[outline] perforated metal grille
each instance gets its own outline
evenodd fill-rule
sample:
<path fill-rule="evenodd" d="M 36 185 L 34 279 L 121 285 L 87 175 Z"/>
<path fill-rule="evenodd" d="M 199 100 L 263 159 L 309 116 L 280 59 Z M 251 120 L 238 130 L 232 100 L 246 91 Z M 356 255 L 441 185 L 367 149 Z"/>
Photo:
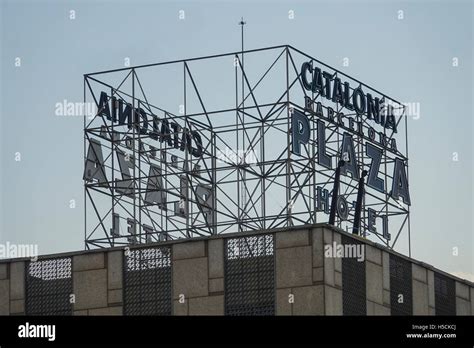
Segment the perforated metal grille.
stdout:
<path fill-rule="evenodd" d="M 128 254 L 125 258 L 124 285 L 124 311 L 126 315 L 172 315 L 172 287 L 171 258 L 171 250 L 168 246 L 167 247 L 153 248 L 130 250 Z"/>
<path fill-rule="evenodd" d="M 225 239 L 225 311 L 226 315 L 265 315 L 267 316 L 275 314 L 274 241 L 274 236 L 272 234 L 267 235 Z"/>
<path fill-rule="evenodd" d="M 73 293 L 72 272 L 72 260 L 69 258 L 59 258 L 44 260 L 33 262 L 29 262 L 27 267 L 26 288 L 26 314 L 31 315 L 72 315 L 73 305 L 71 302 L 71 294 Z"/>
<path fill-rule="evenodd" d="M 455 281 L 452 279 L 441 274 L 434 272 L 435 298 L 435 311 L 436 315 L 456 315 L 455 294 Z"/>
<path fill-rule="evenodd" d="M 410 262 L 396 255 L 390 254 L 390 290 L 391 312 L 392 315 L 413 315 L 412 298 L 413 298 L 412 291 L 412 268 Z"/>
<path fill-rule="evenodd" d="M 365 260 L 359 262 L 356 257 L 347 257 L 347 256 L 342 259 L 342 277 L 343 299 L 343 315 L 366 315 L 366 269 Z M 341 242 L 343 245 L 345 250 L 347 250 L 346 245 L 351 245 L 353 249 L 358 248 L 365 247 L 365 245 L 359 241 L 346 236 L 341 236 Z"/>

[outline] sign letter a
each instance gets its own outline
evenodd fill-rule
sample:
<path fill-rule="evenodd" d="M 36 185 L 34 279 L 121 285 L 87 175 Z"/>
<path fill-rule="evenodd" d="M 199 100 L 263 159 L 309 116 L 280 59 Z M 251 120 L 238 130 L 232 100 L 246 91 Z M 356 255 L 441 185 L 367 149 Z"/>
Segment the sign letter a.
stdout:
<path fill-rule="evenodd" d="M 160 209 L 166 210 L 166 193 L 163 189 L 163 182 L 161 172 L 161 168 L 155 165 L 150 165 L 148 182 L 147 185 L 147 189 L 145 197 L 145 203 L 152 205 L 158 205 Z"/>
<path fill-rule="evenodd" d="M 87 158 L 85 162 L 85 168 L 83 176 L 83 180 L 91 182 L 95 179 L 99 183 L 103 183 L 107 182 L 104 169 L 103 155 L 102 153 L 101 144 L 98 140 L 90 139 L 89 141 L 89 145 L 87 154 Z"/>
<path fill-rule="evenodd" d="M 402 198 L 403 202 L 408 205 L 411 205 L 411 202 L 408 187 L 408 181 L 404 162 L 401 159 L 397 158 L 395 160 L 395 164 L 393 178 L 391 196 L 396 200 Z"/>
<path fill-rule="evenodd" d="M 341 174 L 347 175 L 349 172 L 354 180 L 359 180 L 359 172 L 357 164 L 354 146 L 352 137 L 349 133 L 344 133 L 343 138 L 341 153 L 341 158 L 343 158 L 342 154 L 347 153 L 349 158 L 344 164 L 341 168 Z"/>

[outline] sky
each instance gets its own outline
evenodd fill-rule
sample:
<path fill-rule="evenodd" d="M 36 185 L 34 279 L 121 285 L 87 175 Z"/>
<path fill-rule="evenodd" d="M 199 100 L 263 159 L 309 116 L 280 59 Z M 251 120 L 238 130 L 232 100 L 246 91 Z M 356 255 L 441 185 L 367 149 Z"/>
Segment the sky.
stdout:
<path fill-rule="evenodd" d="M 235 51 L 240 49 L 240 28 L 237 23 L 243 16 L 247 23 L 245 45 L 248 49 L 277 45 L 289 44 L 402 102 L 418 106 L 420 114 L 408 118 L 410 171 L 412 257 L 474 281 L 473 196 L 473 5 L 470 1 L 162 1 L 16 1 L 2 0 L 1 5 L 0 153 L 1 159 L 0 242 L 38 244 L 40 254 L 84 249 L 83 172 L 83 118 L 56 116 L 56 104 L 65 101 L 82 102 L 84 73 L 124 67 L 125 62 L 136 65 Z"/>

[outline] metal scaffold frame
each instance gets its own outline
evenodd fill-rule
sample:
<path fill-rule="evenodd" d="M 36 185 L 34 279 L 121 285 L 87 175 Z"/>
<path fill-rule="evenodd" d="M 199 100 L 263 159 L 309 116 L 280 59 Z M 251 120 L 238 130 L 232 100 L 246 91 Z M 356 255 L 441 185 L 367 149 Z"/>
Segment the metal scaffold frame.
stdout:
<path fill-rule="evenodd" d="M 381 130 L 388 142 L 397 137 L 397 150 L 385 146 L 378 176 L 385 181 L 384 193 L 368 189 L 363 200 L 363 208 L 369 207 L 388 217 L 395 238 L 388 239 L 380 232 L 368 233 L 365 209 L 361 217 L 362 234 L 393 248 L 405 230 L 410 244 L 409 206 L 390 197 L 390 185 L 395 158 L 402 160 L 408 172 L 408 152 L 407 121 L 402 103 L 288 45 L 276 46 L 84 74 L 84 103 L 92 100 L 99 109 L 93 118 L 84 117 L 84 162 L 92 164 L 101 179 L 89 170 L 84 176 L 85 230 L 85 248 L 117 246 L 250 230 L 261 230 L 327 222 L 327 211 L 317 204 L 317 187 L 331 191 L 334 181 L 334 169 L 340 156 L 343 133 L 351 132 L 359 169 L 370 168 L 370 159 L 365 154 L 365 143 L 374 141 L 367 136 L 367 130 L 376 126 L 371 121 L 352 111 L 343 115 L 360 122 L 363 132 L 354 131 L 347 125 L 326 119 L 326 152 L 332 159 L 332 169 L 318 164 L 317 122 L 321 118 L 306 108 L 305 98 L 322 104 L 325 111 L 330 108 L 337 113 L 344 112 L 341 105 L 323 100 L 318 93 L 310 93 L 303 86 L 298 64 L 308 61 L 332 72 L 332 76 L 341 78 L 383 100 L 399 110 L 397 118 L 398 133 Z M 235 105 L 221 109 L 208 106 L 209 95 L 220 92 L 220 86 L 202 82 L 195 75 L 202 63 L 211 64 L 221 61 L 230 62 L 234 80 L 222 84 L 234 86 L 234 91 L 224 91 L 235 94 Z M 154 69 L 169 69 L 177 73 L 174 81 L 156 81 L 164 90 L 173 83 L 181 85 L 180 112 L 175 113 L 148 98 L 142 77 Z M 311 136 L 299 157 L 292 152 L 291 117 L 295 110 L 308 116 L 311 127 Z M 353 202 L 357 193 L 358 180 L 342 175 L 340 193 L 346 196 L 348 202 Z M 350 209 L 348 220 L 336 219 L 336 226 L 347 230 L 354 221 L 354 207 Z M 119 124 L 117 116 L 129 105 L 129 124 Z M 154 124 L 165 125 L 165 133 L 152 132 Z M 107 113 L 101 100 L 105 90 L 107 97 Z M 255 69 L 254 61 L 267 68 Z M 202 145 L 200 149 L 196 148 L 198 134 Z M 166 127 L 172 131 L 166 139 Z M 146 197 L 154 193 L 154 201 Z M 220 74 L 217 70 L 208 73 Z"/>

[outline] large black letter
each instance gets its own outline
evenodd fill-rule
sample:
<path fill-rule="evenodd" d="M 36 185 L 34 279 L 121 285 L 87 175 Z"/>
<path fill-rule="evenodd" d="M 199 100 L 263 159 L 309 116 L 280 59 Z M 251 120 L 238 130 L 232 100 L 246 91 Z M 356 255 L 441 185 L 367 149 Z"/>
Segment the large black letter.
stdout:
<path fill-rule="evenodd" d="M 100 97 L 98 108 L 98 115 L 102 116 L 103 118 L 104 116 L 109 120 L 111 120 L 109 104 L 108 103 L 108 97 L 106 93 L 105 92 L 101 92 Z"/>
<path fill-rule="evenodd" d="M 306 116 L 298 111 L 294 109 L 292 116 L 292 152 L 298 155 L 301 155 L 301 150 L 300 148 L 301 144 L 307 144 L 309 140 L 310 134 L 310 127 L 309 122 Z"/>
<path fill-rule="evenodd" d="M 312 74 L 312 68 L 310 62 L 304 62 L 301 67 L 301 71 L 302 83 L 305 89 L 309 91 L 311 91 L 312 86 L 310 82 L 308 82 L 306 73 L 308 72 Z"/>
<path fill-rule="evenodd" d="M 341 157 L 345 162 L 341 169 L 341 174 L 347 175 L 348 171 L 350 173 L 353 180 L 359 180 L 359 170 L 358 170 L 356 158 L 354 146 L 352 139 L 352 136 L 348 133 L 344 133 L 341 151 Z M 344 153 L 347 153 L 348 158 L 344 159 Z"/>
<path fill-rule="evenodd" d="M 411 202 L 409 194 L 407 177 L 405 169 L 405 165 L 403 161 L 399 158 L 395 158 L 395 164 L 393 178 L 391 195 L 396 201 L 401 197 L 404 203 L 411 206 Z"/>
<path fill-rule="evenodd" d="M 332 169 L 331 160 L 331 156 L 327 155 L 326 151 L 325 124 L 322 120 L 318 120 L 317 123 L 317 133 L 318 131 L 317 140 L 318 147 L 317 156 L 317 160 L 318 164 L 325 166 L 327 168 Z"/>
<path fill-rule="evenodd" d="M 149 175 L 147 185 L 145 198 L 144 200 L 146 204 L 153 205 L 157 204 L 160 209 L 166 210 L 166 191 L 163 190 L 163 182 L 161 172 L 161 168 L 151 163 L 149 170 Z"/>
<path fill-rule="evenodd" d="M 132 169 L 134 164 L 134 160 L 132 156 L 126 154 L 121 150 L 116 150 L 120 169 L 122 177 L 122 180 L 118 181 L 116 178 L 115 190 L 120 193 L 129 196 L 134 196 L 134 184 L 130 173 L 130 169 Z"/>
<path fill-rule="evenodd" d="M 191 133 L 192 137 L 194 140 L 196 147 L 192 149 L 192 154 L 193 156 L 198 158 L 202 156 L 203 149 L 201 136 L 200 135 L 197 131 L 193 130 Z"/>
<path fill-rule="evenodd" d="M 382 193 L 384 193 L 384 180 L 377 176 L 379 169 L 382 157 L 382 151 L 370 143 L 366 143 L 366 155 L 372 159 L 368 174 L 368 178 L 367 185 L 373 188 Z"/>
<path fill-rule="evenodd" d="M 85 168 L 83 176 L 83 180 L 91 182 L 95 179 L 99 184 L 103 184 L 107 182 L 104 167 L 104 163 L 101 145 L 100 141 L 93 139 L 89 139 L 89 145 L 87 154 L 87 158 L 85 162 Z"/>

